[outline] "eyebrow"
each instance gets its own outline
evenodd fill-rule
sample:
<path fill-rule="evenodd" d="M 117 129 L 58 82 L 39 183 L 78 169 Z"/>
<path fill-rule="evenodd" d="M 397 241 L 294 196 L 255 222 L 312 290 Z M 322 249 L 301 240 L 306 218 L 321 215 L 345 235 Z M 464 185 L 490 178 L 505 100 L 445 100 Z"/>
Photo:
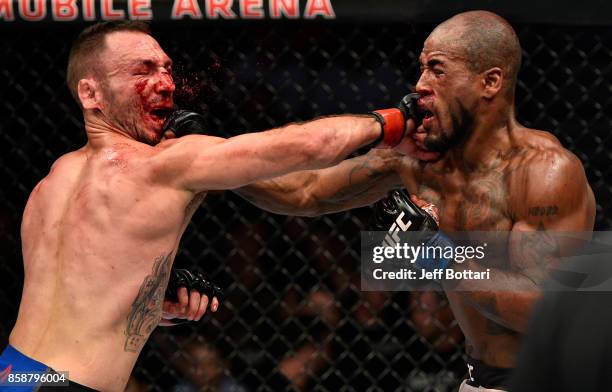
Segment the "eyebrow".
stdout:
<path fill-rule="evenodd" d="M 427 61 L 426 66 L 430 68 L 435 66 L 438 65 L 443 66 L 444 64 L 445 63 L 441 60 L 437 59 L 431 59 Z M 423 66 L 423 63 L 421 63 L 421 66 Z"/>
<path fill-rule="evenodd" d="M 156 61 L 151 59 L 143 58 L 139 59 L 136 59 L 132 61 L 131 60 L 131 65 L 144 65 L 148 67 L 156 66 Z M 171 59 L 166 59 L 163 63 L 163 67 L 168 67 L 173 65 L 173 63 Z"/>

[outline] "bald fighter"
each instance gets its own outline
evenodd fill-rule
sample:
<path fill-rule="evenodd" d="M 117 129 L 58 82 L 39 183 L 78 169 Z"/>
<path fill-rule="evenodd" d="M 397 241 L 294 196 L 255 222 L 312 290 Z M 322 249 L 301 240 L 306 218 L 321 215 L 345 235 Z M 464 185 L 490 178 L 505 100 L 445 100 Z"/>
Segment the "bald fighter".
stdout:
<path fill-rule="evenodd" d="M 82 111 L 88 140 L 86 145 L 59 158 L 53 165 L 49 173 L 32 191 L 24 211 L 21 231 L 25 272 L 25 282 L 17 321 L 10 335 L 8 352 L 23 366 L 44 371 L 68 371 L 72 390 L 123 391 L 136 360 L 147 339 L 162 318 L 162 302 L 180 239 L 195 210 L 209 190 L 231 189 L 298 170 L 317 169 L 337 164 L 354 150 L 371 143 L 386 147 L 400 143 L 406 123 L 382 127 L 386 114 L 330 117 L 273 130 L 226 139 L 201 135 L 191 135 L 176 139 L 162 140 L 166 122 L 174 106 L 173 95 L 172 62 L 143 24 L 131 22 L 107 22 L 86 28 L 73 45 L 68 60 L 67 83 Z M 189 319 L 201 315 L 191 311 Z M 17 371 L 17 362 L 8 365 Z"/>
<path fill-rule="evenodd" d="M 405 155 L 374 150 L 363 156 L 345 161 L 333 168 L 292 174 L 241 188 L 238 193 L 262 208 L 279 213 L 313 216 L 367 205 L 381 198 L 393 187 L 404 187 L 419 198 L 394 195 L 395 211 L 407 211 L 412 203 L 422 207 L 434 203 L 439 210 L 439 229 L 445 231 L 500 231 L 506 236 L 508 269 L 497 272 L 495 281 L 465 280 L 453 283 L 441 282 L 452 310 L 466 338 L 469 378 L 463 382 L 460 391 L 479 391 L 505 388 L 509 371 L 516 365 L 517 351 L 534 305 L 540 295 L 538 283 L 546 276 L 547 263 L 554 263 L 564 244 L 534 243 L 528 245 L 517 243 L 523 232 L 544 234 L 551 231 L 591 231 L 594 223 L 595 202 L 581 163 L 548 132 L 527 128 L 516 121 L 514 98 L 522 51 L 517 36 L 506 20 L 490 12 L 473 11 L 456 15 L 435 28 L 426 40 L 420 55 L 421 74 L 416 87 L 419 106 L 424 115 L 421 125 L 399 147 Z M 436 267 L 478 270 L 487 267 L 468 262 L 447 264 L 440 259 Z M 428 228 L 438 226 L 427 219 Z"/>

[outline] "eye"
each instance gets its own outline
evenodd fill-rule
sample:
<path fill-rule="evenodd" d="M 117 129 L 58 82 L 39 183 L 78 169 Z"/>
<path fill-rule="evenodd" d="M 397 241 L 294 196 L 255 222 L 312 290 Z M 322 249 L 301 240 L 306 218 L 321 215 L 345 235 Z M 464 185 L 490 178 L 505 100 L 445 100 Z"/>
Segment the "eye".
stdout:
<path fill-rule="evenodd" d="M 135 69 L 132 73 L 132 75 L 137 76 L 143 76 L 148 74 L 149 72 L 149 70 L 144 68 L 137 68 L 139 69 Z"/>
<path fill-rule="evenodd" d="M 433 68 L 432 70 L 435 75 L 438 76 L 443 74 L 444 72 L 439 68 Z"/>

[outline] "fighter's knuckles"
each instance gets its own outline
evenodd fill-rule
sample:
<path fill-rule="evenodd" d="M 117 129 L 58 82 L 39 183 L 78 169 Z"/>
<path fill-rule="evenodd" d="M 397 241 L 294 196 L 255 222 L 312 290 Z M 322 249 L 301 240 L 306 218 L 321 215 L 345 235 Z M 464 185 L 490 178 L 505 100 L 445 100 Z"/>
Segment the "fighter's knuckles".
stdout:
<path fill-rule="evenodd" d="M 208 307 L 209 301 L 209 300 L 208 296 L 203 296 L 201 300 L 200 305 L 198 311 L 195 316 L 195 320 L 199 321 L 201 318 L 205 313 Z"/>
<path fill-rule="evenodd" d="M 180 306 L 180 317 L 189 320 L 199 320 L 208 308 L 210 303 L 212 311 L 216 311 L 219 305 L 219 301 L 223 298 L 223 291 L 216 285 L 206 279 L 202 273 L 198 272 L 194 272 L 184 269 L 174 269 L 171 274 L 167 293 L 167 299 L 171 299 L 168 296 L 175 296 L 179 298 L 175 300 Z M 211 305 L 216 301 L 216 306 Z"/>
<path fill-rule="evenodd" d="M 440 222 L 439 215 L 439 209 L 433 204 L 429 203 L 425 203 L 421 208 L 433 218 L 438 226 L 439 226 L 439 220 Z"/>
<path fill-rule="evenodd" d="M 164 125 L 164 133 L 171 132 L 177 137 L 181 137 L 190 134 L 203 134 L 205 129 L 206 119 L 201 114 L 185 110 L 176 110 L 169 116 Z"/>
<path fill-rule="evenodd" d="M 415 132 L 417 128 L 417 124 L 415 120 L 411 118 L 408 118 L 407 122 L 406 120 L 406 132 L 403 141 L 408 139 L 409 141 L 408 137 Z"/>

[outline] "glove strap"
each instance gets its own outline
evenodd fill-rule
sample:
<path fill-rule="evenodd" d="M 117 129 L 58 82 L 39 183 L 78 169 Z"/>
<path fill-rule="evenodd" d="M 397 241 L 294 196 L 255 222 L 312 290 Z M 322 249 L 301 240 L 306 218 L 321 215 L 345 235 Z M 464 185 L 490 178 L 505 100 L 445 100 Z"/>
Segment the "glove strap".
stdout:
<path fill-rule="evenodd" d="M 373 144 L 374 148 L 389 149 L 398 145 L 401 141 L 404 135 L 406 127 L 405 118 L 401 110 L 397 108 L 387 109 L 377 110 L 370 113 L 381 124 L 382 130 L 380 138 Z"/>

